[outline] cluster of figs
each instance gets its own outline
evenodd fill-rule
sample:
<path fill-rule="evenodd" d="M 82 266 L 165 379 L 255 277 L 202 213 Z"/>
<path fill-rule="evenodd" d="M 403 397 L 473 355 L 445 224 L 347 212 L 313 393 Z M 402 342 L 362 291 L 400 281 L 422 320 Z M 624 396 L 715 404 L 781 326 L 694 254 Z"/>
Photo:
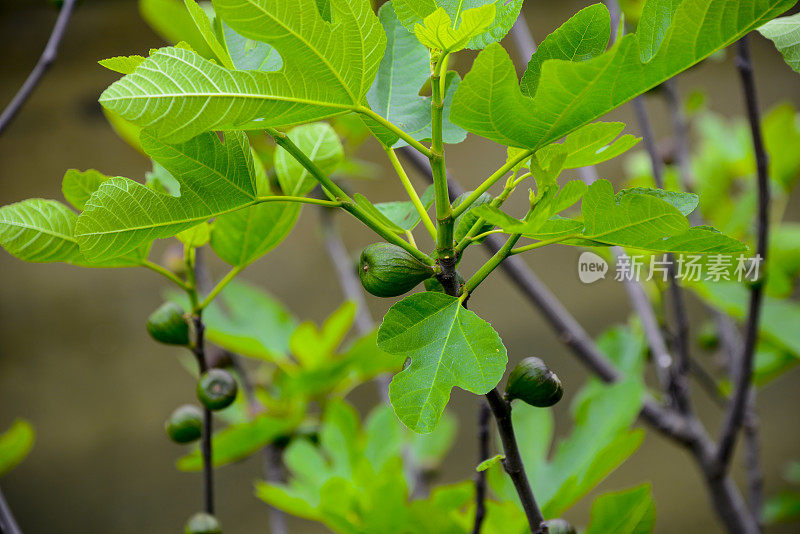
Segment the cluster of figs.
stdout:
<path fill-rule="evenodd" d="M 172 302 L 167 302 L 150 315 L 146 324 L 147 331 L 153 339 L 161 343 L 191 348 L 190 327 L 186 314 L 180 306 Z M 212 412 L 224 409 L 231 405 L 236 398 L 238 390 L 237 381 L 230 372 L 219 368 L 211 368 L 202 373 L 197 381 L 196 392 L 197 398 L 206 411 Z M 202 438 L 205 415 L 204 410 L 193 404 L 185 404 L 175 409 L 165 423 L 165 430 L 168 437 L 173 441 L 180 444 L 189 444 Z M 222 534 L 221 525 L 215 516 L 203 512 L 192 515 L 185 527 L 184 534 Z"/>
<path fill-rule="evenodd" d="M 396 297 L 408 292 L 424 281 L 427 291 L 443 291 L 441 284 L 437 281 L 435 268 L 421 262 L 401 247 L 387 243 L 372 243 L 363 250 L 359 260 L 359 278 L 365 290 L 378 297 Z M 505 395 L 508 402 L 519 400 L 536 407 L 548 407 L 557 403 L 563 396 L 563 387 L 557 375 L 539 358 L 527 357 L 514 367 L 507 380 Z M 152 338 L 161 343 L 192 348 L 190 323 L 183 309 L 176 303 L 166 302 L 149 316 L 146 326 L 148 332 Z M 233 375 L 224 369 L 212 368 L 202 373 L 197 383 L 196 392 L 198 399 L 207 412 L 221 410 L 231 405 L 237 396 L 238 389 L 237 382 Z M 204 410 L 192 403 L 177 407 L 165 423 L 165 429 L 169 438 L 176 443 L 189 444 L 202 438 L 205 415 Z M 198 513 L 190 518 L 185 527 L 185 534 L 222 534 L 220 522 L 211 514 Z M 569 524 L 558 518 L 548 522 L 549 533 L 558 534 L 568 534 L 575 531 Z M 459 276 L 459 283 L 463 285 L 463 281 Z"/>

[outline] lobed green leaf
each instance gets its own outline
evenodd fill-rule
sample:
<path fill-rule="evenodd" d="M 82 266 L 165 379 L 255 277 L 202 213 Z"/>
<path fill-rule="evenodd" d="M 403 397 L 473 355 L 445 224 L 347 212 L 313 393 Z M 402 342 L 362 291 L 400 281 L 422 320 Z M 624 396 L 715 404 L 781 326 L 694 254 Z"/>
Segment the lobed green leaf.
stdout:
<path fill-rule="evenodd" d="M 393 377 L 389 392 L 391 402 L 398 417 L 408 428 L 420 433 L 432 432 L 447 404 L 452 387 L 459 387 L 476 394 L 485 394 L 497 385 L 502 377 L 507 360 L 506 349 L 491 325 L 463 307 L 459 299 L 435 292 L 425 292 L 412 295 L 392 306 L 385 316 L 378 334 L 378 347 L 389 353 L 406 356 L 411 359 L 411 365 Z"/>

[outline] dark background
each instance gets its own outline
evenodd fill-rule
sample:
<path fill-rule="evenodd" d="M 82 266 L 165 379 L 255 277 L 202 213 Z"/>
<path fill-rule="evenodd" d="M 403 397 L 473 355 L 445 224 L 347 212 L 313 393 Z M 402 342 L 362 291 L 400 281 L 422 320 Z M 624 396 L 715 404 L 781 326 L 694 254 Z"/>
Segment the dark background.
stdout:
<path fill-rule="evenodd" d="M 175 406 L 193 399 L 193 382 L 177 362 L 174 350 L 155 345 L 146 334 L 143 320 L 159 303 L 164 284 L 155 274 L 139 270 L 90 270 L 61 265 L 30 265 L 0 252 L 0 430 L 20 415 L 33 421 L 38 440 L 28 460 L 0 481 L 8 500 L 26 533 L 176 533 L 200 504 L 200 476 L 177 472 L 172 463 L 183 452 L 164 437 L 163 420 Z M 77 10 L 64 39 L 59 59 L 0 141 L 0 206 L 30 197 L 61 198 L 60 181 L 66 168 L 96 168 L 107 174 L 141 179 L 149 163 L 114 135 L 101 113 L 96 96 L 118 76 L 98 66 L 96 60 L 117 55 L 144 54 L 162 42 L 140 19 L 135 1 L 86 0 Z M 653 481 L 658 513 L 656 532 L 720 532 L 703 485 L 689 456 L 650 430 L 642 448 L 599 487 L 600 492 L 632 486 L 645 480 Z M 343 298 L 320 247 L 317 212 L 307 207 L 290 239 L 242 275 L 278 296 L 302 319 L 322 320 Z M 472 307 L 492 323 L 504 339 L 512 362 L 530 355 L 545 356 L 566 383 L 568 400 L 587 376 L 535 311 L 501 276 L 494 276 L 471 301 Z M 578 249 L 559 247 L 525 257 L 592 334 L 627 317 L 629 310 L 622 286 L 612 281 L 583 286 L 576 277 Z M 0 5 L 0 107 L 8 102 L 38 59 L 57 13 L 43 0 L 1 0 Z M 798 457 L 797 405 L 800 398 L 796 372 L 785 376 L 759 393 L 766 489 L 769 495 L 786 486 L 779 476 L 786 461 Z M 229 534 L 268 531 L 266 506 L 252 496 L 252 481 L 260 475 L 258 462 L 253 460 L 218 470 L 219 513 Z M 711 96 L 710 108 L 732 116 L 743 112 L 738 77 L 729 58 L 721 62 L 708 62 L 679 77 L 681 92 L 703 87 Z M 799 103 L 800 78 L 785 65 L 770 43 L 755 34 L 752 40 L 762 110 L 784 99 Z M 502 147 L 471 137 L 466 143 L 448 149 L 449 168 L 463 185 L 472 186 L 495 169 L 504 156 Z M 449 456 L 441 481 L 469 478 L 475 469 L 474 396 L 455 390 L 452 405 L 461 421 L 458 448 Z M 538 42 L 585 2 L 526 2 L 527 19 Z M 400 198 L 402 188 L 392 179 L 355 184 L 375 202 Z M 348 245 L 354 253 L 373 239 L 366 230 L 341 217 Z M 659 136 L 670 134 L 662 100 L 653 98 L 648 103 Z M 701 412 L 715 434 L 720 413 L 701 392 L 695 394 Z M 373 387 L 367 384 L 350 396 L 363 412 L 378 400 Z M 586 525 L 589 505 L 597 490 L 566 516 L 578 525 Z M 567 401 L 557 406 L 557 433 L 570 432 Z M 600 168 L 600 176 L 621 182 L 621 165 L 618 161 Z M 378 145 L 368 144 L 360 155 L 385 167 Z M 628 105 L 611 116 L 629 123 L 628 132 L 638 133 Z M 293 520 L 293 532 L 321 531 L 315 524 Z M 467 273 L 485 258 L 482 249 L 465 262 Z M 369 299 L 375 317 L 383 313 L 387 303 Z M 456 66 L 463 71 L 469 67 L 470 57 L 460 57 Z M 788 218 L 799 219 L 796 197 Z M 734 472 L 741 477 L 741 462 L 737 459 Z M 789 526 L 771 532 L 794 532 Z"/>

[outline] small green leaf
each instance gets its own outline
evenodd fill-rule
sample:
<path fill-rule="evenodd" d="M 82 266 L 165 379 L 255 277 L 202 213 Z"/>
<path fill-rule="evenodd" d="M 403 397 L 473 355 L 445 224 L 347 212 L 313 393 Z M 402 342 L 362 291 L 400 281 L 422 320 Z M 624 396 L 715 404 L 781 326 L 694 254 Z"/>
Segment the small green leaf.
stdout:
<path fill-rule="evenodd" d="M 789 66 L 795 71 L 800 73 L 800 13 L 789 16 L 776 18 L 757 29 L 763 36 L 771 40 L 782 55 Z"/>
<path fill-rule="evenodd" d="M 676 11 L 682 0 L 650 0 L 645 3 L 636 33 L 640 50 L 640 58 L 643 63 L 647 63 L 655 56 L 669 29 Z"/>
<path fill-rule="evenodd" d="M 544 39 L 531 58 L 520 82 L 520 89 L 524 95 L 531 97 L 535 94 L 539 83 L 542 65 L 546 60 L 557 59 L 572 61 L 584 61 L 597 56 L 606 50 L 610 35 L 609 11 L 601 4 L 595 4 L 581 10 Z"/>
<path fill-rule="evenodd" d="M 614 158 L 627 151 L 638 143 L 640 139 L 628 134 L 616 138 L 625 129 L 625 124 L 620 122 L 595 122 L 584 126 L 566 136 L 563 146 L 567 153 L 563 168 L 570 169 L 595 165 Z"/>
<path fill-rule="evenodd" d="M 422 24 L 424 19 L 440 8 L 443 8 L 451 20 L 458 22 L 465 10 L 481 7 L 487 5 L 494 5 L 496 13 L 493 21 L 485 31 L 471 39 L 467 47 L 471 49 L 481 49 L 492 43 L 500 41 L 509 31 L 520 14 L 523 0 L 393 0 L 394 7 L 401 23 L 409 32 L 413 33 L 417 24 Z"/>
<path fill-rule="evenodd" d="M 139 7 L 142 17 L 155 32 L 162 36 L 165 40 L 173 44 L 185 41 L 203 57 L 210 58 L 214 56 L 181 0 L 139 0 Z"/>
<path fill-rule="evenodd" d="M 491 467 L 495 465 L 500 464 L 505 460 L 505 455 L 499 454 L 493 457 L 483 461 L 476 467 L 476 472 L 481 472 L 485 471 Z"/>
<path fill-rule="evenodd" d="M 23 419 L 17 419 L 12 424 L 9 429 L 0 435 L 0 476 L 4 475 L 24 460 L 33 446 L 35 439 L 35 431 L 29 422 Z"/>
<path fill-rule="evenodd" d="M 80 252 L 74 236 L 74 228 L 77 215 L 63 204 L 53 200 L 29 199 L 0 208 L 0 244 L 12 255 L 24 261 L 33 262 L 71 262 L 80 259 Z"/>
<path fill-rule="evenodd" d="M 435 292 L 425 292 L 412 295 L 392 306 L 384 318 L 378 334 L 378 346 L 386 352 L 411 358 L 410 366 L 395 376 L 390 385 L 390 399 L 398 418 L 411 429 L 420 433 L 431 432 L 435 427 L 446 405 L 453 387 L 459 387 L 476 394 L 485 394 L 497 385 L 502 377 L 507 360 L 506 349 L 491 325 L 463 307 L 459 299 Z"/>
<path fill-rule="evenodd" d="M 590 523 L 585 534 L 650 534 L 653 530 L 655 524 L 656 514 L 655 504 L 652 498 L 650 484 L 644 484 L 631 489 L 602 495 L 596 499 L 592 506 Z"/>
<path fill-rule="evenodd" d="M 82 172 L 75 169 L 69 169 L 65 174 L 62 183 L 62 192 L 66 200 L 78 210 L 83 210 L 91 194 L 98 189 L 101 184 L 111 178 L 93 169 Z"/>
<path fill-rule="evenodd" d="M 615 198 L 618 203 L 625 195 L 633 194 L 642 195 L 651 195 L 668 203 L 680 211 L 686 217 L 695 210 L 699 203 L 699 198 L 696 194 L 683 192 L 669 191 L 661 189 L 656 189 L 640 187 L 635 187 L 623 190 L 616 194 Z"/>
<path fill-rule="evenodd" d="M 212 51 L 216 59 L 226 68 L 233 69 L 234 65 L 226 49 L 218 40 L 212 27 L 211 21 L 205 10 L 197 4 L 196 0 L 184 0 L 186 8 L 205 42 Z"/>
<path fill-rule="evenodd" d="M 220 23 L 224 42 L 235 68 L 239 70 L 256 70 L 266 72 L 279 71 L 283 64 L 282 59 L 276 50 L 270 44 L 246 38 L 231 29 L 222 19 L 218 18 L 214 22 Z"/>
<path fill-rule="evenodd" d="M 414 29 L 417 39 L 429 49 L 438 50 L 445 54 L 451 53 L 465 48 L 472 39 L 486 30 L 495 18 L 496 13 L 495 4 L 487 4 L 471 9 L 464 10 L 456 25 L 443 7 L 439 8 L 429 15 L 425 17 L 422 24 L 416 24 Z"/>
<path fill-rule="evenodd" d="M 676 207 L 652 194 L 624 194 L 618 198 L 614 196 L 612 185 L 606 180 L 599 180 L 592 184 L 583 198 L 582 207 L 585 228 L 583 236 L 587 239 L 608 245 L 619 245 L 657 252 L 710 253 L 734 253 L 746 250 L 744 244 L 706 227 L 690 228 L 688 220 Z"/>
<path fill-rule="evenodd" d="M 175 237 L 185 245 L 189 247 L 196 248 L 203 247 L 209 242 L 211 229 L 211 225 L 207 222 L 203 222 L 203 223 L 178 233 Z"/>
<path fill-rule="evenodd" d="M 429 78 L 430 68 L 430 56 L 428 50 L 410 33 L 400 23 L 394 11 L 393 2 L 387 2 L 380 8 L 379 17 L 387 37 L 387 45 L 374 82 L 367 95 L 368 102 L 371 109 L 394 124 L 419 141 L 426 141 L 431 139 L 431 97 L 420 95 L 421 89 Z M 443 139 L 445 143 L 455 144 L 464 140 L 467 134 L 464 130 L 452 124 L 449 119 L 451 102 L 458 84 L 461 80 L 457 73 L 451 71 L 446 74 L 443 116 Z M 371 120 L 365 120 L 373 132 L 384 145 L 398 147 L 403 146 L 407 143 L 399 139 L 397 135 Z"/>
<path fill-rule="evenodd" d="M 289 344 L 292 353 L 302 366 L 308 369 L 313 369 L 331 358 L 352 326 L 357 308 L 353 302 L 346 301 L 326 319 L 320 329 L 312 322 L 308 321 L 299 325 L 292 334 Z"/>
<path fill-rule="evenodd" d="M 291 130 L 288 134 L 289 139 L 297 145 L 300 150 L 326 174 L 333 172 L 343 160 L 344 155 L 341 143 L 333 128 L 328 123 L 315 123 L 300 126 Z M 281 188 L 284 194 L 290 196 L 305 196 L 317 183 L 316 179 L 294 158 L 282 148 L 278 147 L 275 153 L 275 168 Z"/>
<path fill-rule="evenodd" d="M 411 231 L 420 223 L 421 217 L 411 201 L 396 201 L 392 202 L 379 203 L 374 205 L 377 210 L 394 225 L 405 231 Z M 419 198 L 425 208 L 428 209 L 434 204 L 434 192 L 433 187 L 431 184 Z"/>
<path fill-rule="evenodd" d="M 220 258 L 231 265 L 243 267 L 258 259 L 279 245 L 289 234 L 294 227 L 300 214 L 301 205 L 297 203 L 269 202 L 222 215 L 215 220 L 210 237 L 211 247 Z"/>
<path fill-rule="evenodd" d="M 108 69 L 121 74 L 130 74 L 146 59 L 142 56 L 138 55 L 133 55 L 129 56 L 118 56 L 98 61 L 100 65 Z"/>

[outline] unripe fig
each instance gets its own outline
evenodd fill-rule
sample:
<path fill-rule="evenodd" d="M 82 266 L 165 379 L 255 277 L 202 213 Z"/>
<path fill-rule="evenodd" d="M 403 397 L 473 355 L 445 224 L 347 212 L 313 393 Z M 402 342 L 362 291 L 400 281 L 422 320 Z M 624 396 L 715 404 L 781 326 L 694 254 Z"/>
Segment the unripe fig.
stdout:
<path fill-rule="evenodd" d="M 564 519 L 557 518 L 546 521 L 545 524 L 548 528 L 548 534 L 576 534 L 576 531 L 574 527 Z"/>
<path fill-rule="evenodd" d="M 389 243 L 374 243 L 367 246 L 362 252 L 359 264 L 359 277 L 364 288 L 370 293 L 379 297 L 392 297 L 401 295 L 409 291 L 421 282 L 433 276 L 434 272 L 432 267 L 421 262 L 407 251 L 400 247 Z"/>
<path fill-rule="evenodd" d="M 511 372 L 506 387 L 506 395 L 509 400 L 519 399 L 530 405 L 538 407 L 548 407 L 557 403 L 563 395 L 563 387 L 558 377 L 541 359 L 534 357 L 529 357 L 522 360 Z"/>
<path fill-rule="evenodd" d="M 151 314 L 147 321 L 146 326 L 148 332 L 155 340 L 165 344 L 178 345 L 189 345 L 189 326 L 185 318 L 183 309 L 175 303 L 171 302 L 166 302 L 159 307 L 156 311 Z"/>
<path fill-rule="evenodd" d="M 165 425 L 166 432 L 170 439 L 177 443 L 190 443 L 200 438 L 202 433 L 203 421 L 203 415 L 201 410 L 197 407 L 193 405 L 184 405 L 177 408 L 166 422 Z"/>
<path fill-rule="evenodd" d="M 187 522 L 184 530 L 185 534 L 222 534 L 221 524 L 220 523 L 215 516 L 205 513 L 196 513 Z"/>
<path fill-rule="evenodd" d="M 234 377 L 227 371 L 220 369 L 210 369 L 201 376 L 197 386 L 197 394 L 198 398 L 208 409 L 213 411 L 223 409 L 229 406 L 235 400 L 238 389 L 237 383 Z"/>

